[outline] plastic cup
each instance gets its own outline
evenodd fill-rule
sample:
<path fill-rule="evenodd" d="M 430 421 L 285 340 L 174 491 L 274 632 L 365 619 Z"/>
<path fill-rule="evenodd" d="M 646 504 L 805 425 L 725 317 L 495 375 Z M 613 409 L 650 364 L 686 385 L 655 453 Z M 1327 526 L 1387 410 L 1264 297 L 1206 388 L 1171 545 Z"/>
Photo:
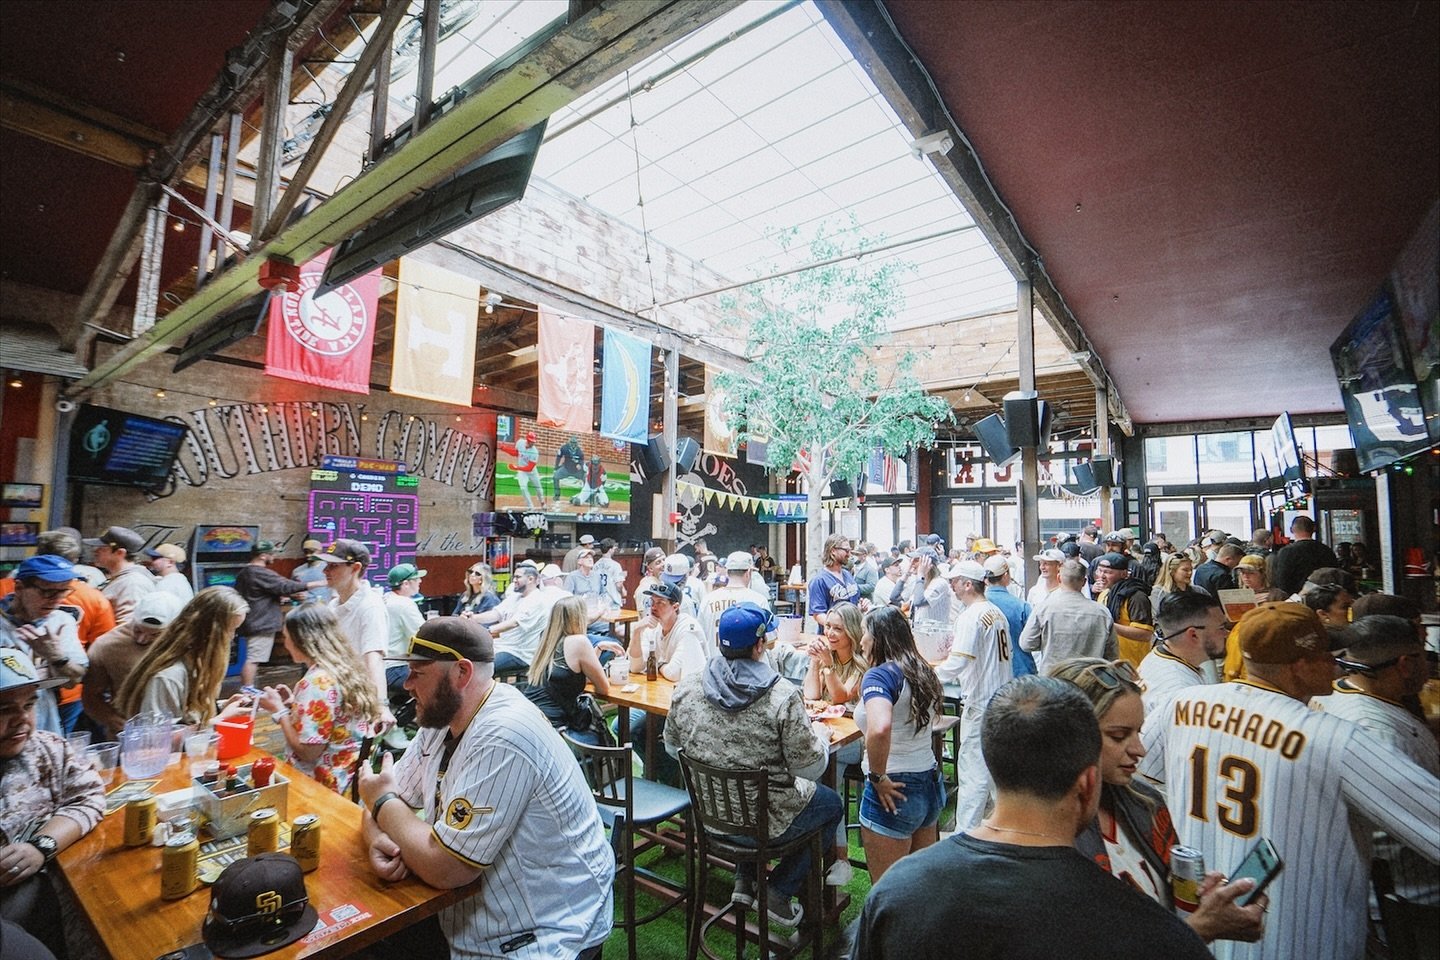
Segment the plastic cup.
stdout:
<path fill-rule="evenodd" d="M 184 750 L 192 778 L 199 778 L 204 772 L 210 760 L 217 759 L 216 754 L 220 736 L 216 733 L 207 731 L 190 735 L 185 739 Z"/>
<path fill-rule="evenodd" d="M 623 685 L 629 682 L 629 674 L 630 670 L 629 665 L 628 658 L 624 657 L 617 657 L 609 663 L 608 667 L 609 673 L 609 679 L 612 684 Z"/>
<path fill-rule="evenodd" d="M 87 757 L 99 775 L 103 785 L 108 786 L 113 782 L 119 761 L 120 744 L 117 740 L 90 745 L 85 752 Z"/>
<path fill-rule="evenodd" d="M 215 727 L 218 738 L 216 758 L 220 760 L 226 760 L 245 755 L 251 748 L 251 740 L 253 729 L 253 719 L 235 720 L 216 721 Z"/>
<path fill-rule="evenodd" d="M 66 739 L 72 752 L 83 755 L 91 744 L 93 734 L 89 731 L 79 731 L 67 735 Z"/>

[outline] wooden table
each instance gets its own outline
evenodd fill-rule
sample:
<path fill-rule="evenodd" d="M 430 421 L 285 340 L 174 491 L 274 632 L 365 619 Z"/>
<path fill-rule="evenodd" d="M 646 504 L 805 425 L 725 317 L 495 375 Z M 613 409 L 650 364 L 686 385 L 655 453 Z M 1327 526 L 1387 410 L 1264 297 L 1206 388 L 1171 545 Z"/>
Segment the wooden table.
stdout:
<path fill-rule="evenodd" d="M 629 683 L 636 686 L 636 690 L 625 692 L 620 687 L 612 686 L 609 694 L 602 698 L 623 708 L 619 712 L 619 738 L 622 743 L 630 742 L 630 727 L 629 708 L 634 708 L 655 716 L 668 717 L 675 687 L 674 683 L 662 677 L 652 681 L 646 680 L 644 674 L 631 673 Z M 844 716 L 823 721 L 831 729 L 830 750 L 832 756 L 842 747 L 861 738 L 861 734 L 852 717 Z M 653 779 L 651 760 L 659 746 L 655 738 L 658 724 L 646 724 L 645 765 L 646 776 Z"/>
<path fill-rule="evenodd" d="M 624 639 L 623 645 L 628 649 L 631 632 L 631 626 L 641 618 L 637 609 L 621 609 L 608 621 L 613 625 L 621 627 L 621 633 Z"/>
<path fill-rule="evenodd" d="M 279 759 L 276 770 L 290 781 L 287 807 L 290 820 L 307 813 L 319 814 L 322 829 L 321 866 L 304 876 L 311 904 L 327 922 L 333 909 L 354 906 L 353 921 L 307 943 L 305 938 L 263 956 L 277 960 L 343 957 L 415 923 L 476 892 L 479 882 L 452 890 L 434 889 L 413 876 L 395 883 L 380 880 L 370 871 L 361 839 L 361 809 Z M 160 899 L 160 847 L 127 848 L 122 844 L 124 808 L 106 817 L 93 832 L 57 856 L 61 873 L 100 942 L 114 960 L 147 960 L 201 941 L 201 924 L 209 904 L 209 888 L 203 884 L 182 900 L 167 901 Z M 156 792 L 179 789 L 190 782 L 182 763 L 168 768 Z M 254 750 L 237 763 L 247 763 L 264 754 Z"/>
<path fill-rule="evenodd" d="M 777 585 L 777 599 L 792 603 L 796 614 L 805 618 L 808 599 L 808 585 L 802 584 L 791 584 L 786 583 Z"/>

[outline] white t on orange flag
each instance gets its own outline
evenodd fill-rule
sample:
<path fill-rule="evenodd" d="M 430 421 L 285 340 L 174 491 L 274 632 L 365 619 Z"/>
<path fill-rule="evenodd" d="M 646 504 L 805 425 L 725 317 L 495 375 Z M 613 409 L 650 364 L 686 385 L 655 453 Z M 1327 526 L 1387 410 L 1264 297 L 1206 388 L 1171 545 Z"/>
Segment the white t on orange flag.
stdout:
<path fill-rule="evenodd" d="M 545 305 L 538 307 L 538 351 L 539 385 L 536 420 L 539 424 L 574 433 L 594 433 L 594 376 L 595 336 L 593 323 L 558 311 Z"/>
<path fill-rule="evenodd" d="M 400 263 L 394 346 L 390 389 L 394 393 L 469 407 L 472 403 L 480 282 L 442 268 L 410 258 L 402 258 Z"/>

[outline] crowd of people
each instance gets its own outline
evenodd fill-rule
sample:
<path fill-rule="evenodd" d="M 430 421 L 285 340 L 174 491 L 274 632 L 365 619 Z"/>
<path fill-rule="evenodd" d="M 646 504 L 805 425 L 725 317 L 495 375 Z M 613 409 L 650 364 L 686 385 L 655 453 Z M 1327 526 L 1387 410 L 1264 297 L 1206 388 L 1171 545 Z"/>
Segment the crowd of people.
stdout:
<path fill-rule="evenodd" d="M 935 534 L 882 552 L 838 533 L 825 540 L 797 643 L 780 643 L 771 560 L 756 548 L 700 560 L 652 549 L 632 590 L 611 541 L 582 540 L 562 564 L 518 561 L 502 591 L 483 562 L 470 565 L 450 615 L 425 618 L 416 602 L 426 571 L 406 562 L 383 572 L 389 591 L 371 586 L 371 550 L 359 541 L 305 542 L 306 560 L 287 578 L 270 569 L 276 547 L 262 540 L 233 587 L 208 587 L 188 596 L 164 584 L 185 558 L 115 526 L 93 540 L 54 530 L 0 587 L 0 723 L 13 734 L 0 742 L 3 913 L 61 956 L 64 948 L 42 880 L 45 863 L 99 821 L 100 781 L 63 736 L 77 726 L 111 736 L 141 712 L 199 724 L 260 707 L 279 724 L 288 760 L 335 791 L 360 797 L 370 867 L 386 880 L 414 874 L 435 887 L 460 887 L 486 871 L 483 890 L 440 913 L 437 930 L 455 956 L 596 957 L 611 927 L 613 861 L 580 769 L 559 735 L 609 745 L 616 735 L 595 701 L 610 694 L 612 659 L 676 684 L 669 718 L 637 711 L 628 719 L 636 745 L 653 723 L 665 749 L 643 759 L 650 778 L 680 784 L 680 759 L 768 772 L 771 838 L 781 843 L 817 830 L 827 839 L 824 882 L 842 886 L 852 877 L 841 798 L 819 782 L 827 763 L 860 769 L 858 821 L 873 889 L 857 926 L 856 957 L 949 956 L 958 931 L 1010 956 L 1198 956 L 1350 958 L 1363 953 L 1373 851 L 1392 862 L 1398 890 L 1419 903 L 1440 902 L 1440 747 L 1416 706 L 1432 670 L 1416 607 L 1398 596 L 1360 595 L 1355 578 L 1298 517 L 1285 547 L 1210 531 L 1186 547 L 1091 529 L 1047 543 L 1034 557 L 1041 576 L 1027 588 L 1019 559 L 980 536 L 950 551 Z M 743 909 L 765 899 L 771 922 L 795 928 L 805 914 L 796 897 L 812 864 L 802 847 L 766 875 L 740 867 L 731 898 Z M 299 682 L 219 699 L 235 637 L 246 639 L 246 681 L 277 639 L 304 672 Z M 932 747 L 932 727 L 948 706 L 960 714 L 952 836 L 941 839 L 948 784 Z M 1225 877 L 1260 837 L 1273 841 L 1286 867 L 1265 895 Z M 1171 852 L 1179 843 L 1199 851 L 1208 870 L 1194 879 L 1194 911 L 1176 917 Z M 852 713 L 863 737 L 831 757 L 827 729 L 812 720 L 829 708 Z M 1015 904 L 1038 896 L 1061 922 L 1035 927 Z M 358 759 L 371 738 L 404 752 L 373 769 Z M 638 610 L 625 644 L 611 624 L 627 602 Z M 1232 624 L 1223 605 L 1237 588 L 1248 611 Z M 8 789 L 18 769 L 46 790 Z M 80 560 L 87 546 L 101 572 L 94 586 Z M 1082 922 L 1094 934 L 1077 943 L 1069 927 Z"/>

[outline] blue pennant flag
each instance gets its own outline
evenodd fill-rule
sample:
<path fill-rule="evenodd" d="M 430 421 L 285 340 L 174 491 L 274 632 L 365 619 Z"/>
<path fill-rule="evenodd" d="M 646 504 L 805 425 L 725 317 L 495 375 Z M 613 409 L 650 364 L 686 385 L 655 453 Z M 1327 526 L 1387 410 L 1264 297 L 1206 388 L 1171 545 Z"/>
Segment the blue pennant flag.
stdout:
<path fill-rule="evenodd" d="M 607 438 L 641 444 L 648 442 L 648 429 L 650 394 L 651 345 L 647 342 L 606 328 L 604 332 L 604 352 L 600 433 Z"/>

